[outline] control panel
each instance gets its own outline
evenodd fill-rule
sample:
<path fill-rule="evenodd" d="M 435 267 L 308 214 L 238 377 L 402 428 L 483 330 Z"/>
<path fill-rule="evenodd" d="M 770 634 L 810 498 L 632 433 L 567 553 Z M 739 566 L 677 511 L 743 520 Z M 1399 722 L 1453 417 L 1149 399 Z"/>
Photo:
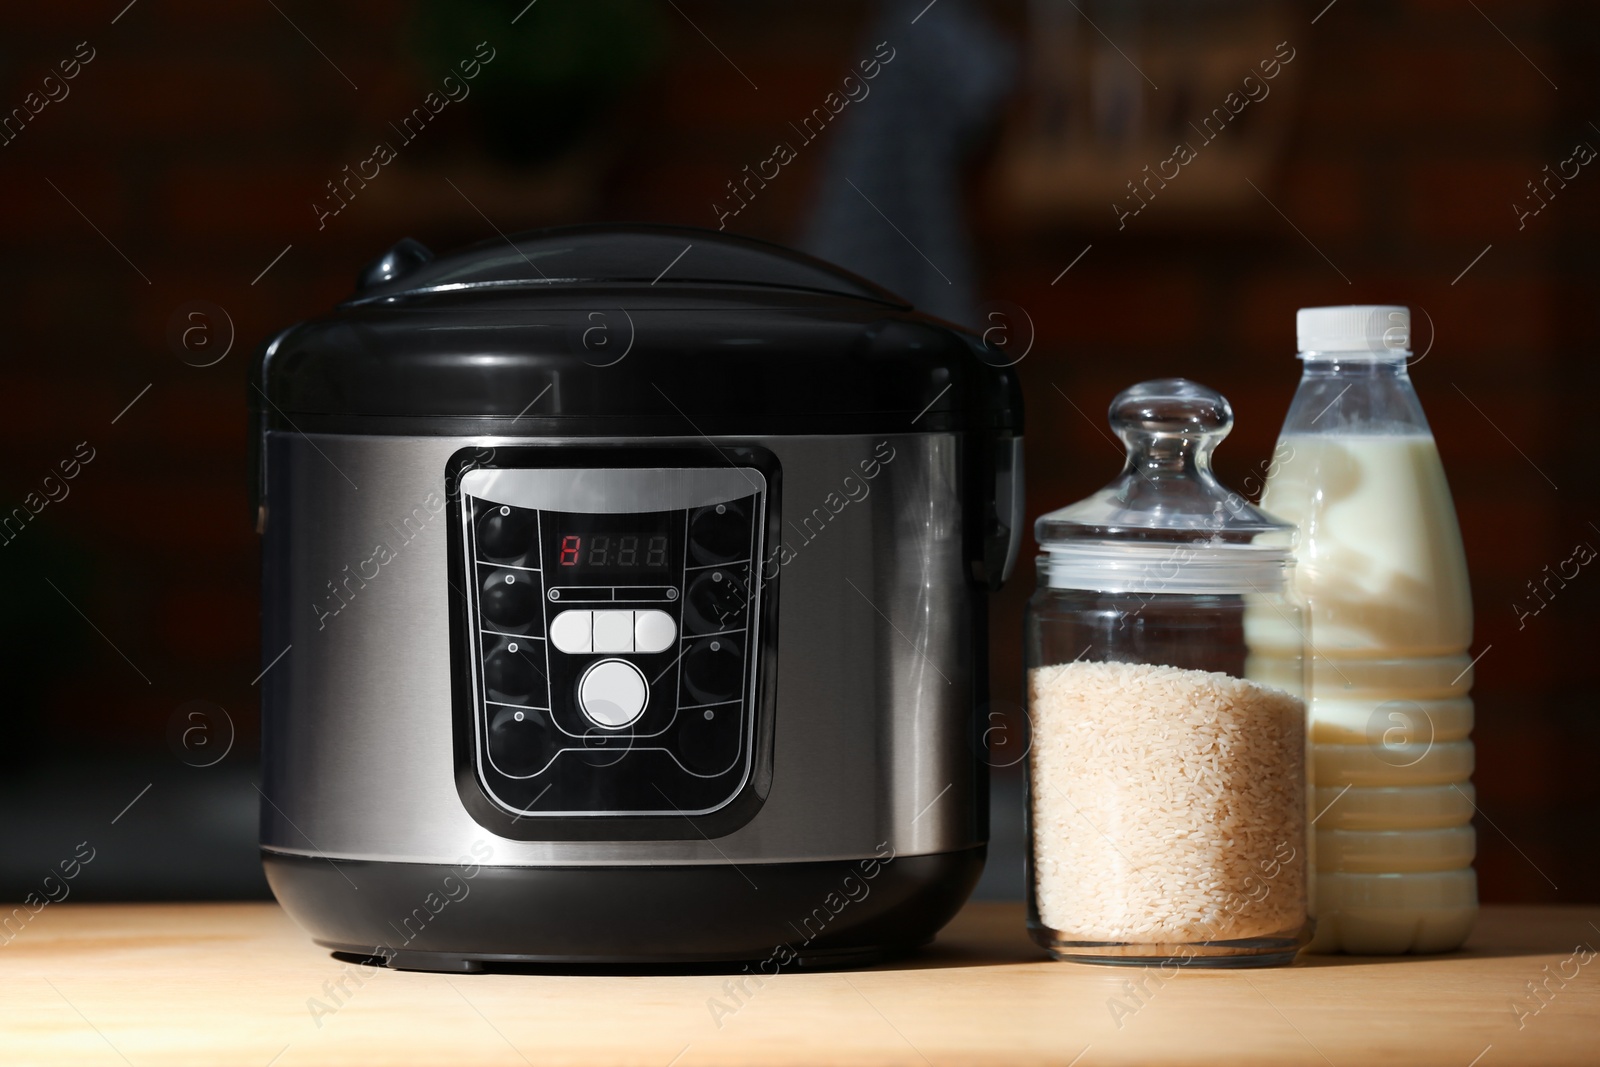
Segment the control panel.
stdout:
<path fill-rule="evenodd" d="M 489 799 L 520 818 L 626 815 L 694 815 L 715 811 L 736 796 L 751 772 L 757 706 L 755 688 L 761 614 L 759 577 L 767 482 L 756 468 L 674 469 L 473 469 L 461 476 L 460 521 L 470 662 L 476 773 Z"/>

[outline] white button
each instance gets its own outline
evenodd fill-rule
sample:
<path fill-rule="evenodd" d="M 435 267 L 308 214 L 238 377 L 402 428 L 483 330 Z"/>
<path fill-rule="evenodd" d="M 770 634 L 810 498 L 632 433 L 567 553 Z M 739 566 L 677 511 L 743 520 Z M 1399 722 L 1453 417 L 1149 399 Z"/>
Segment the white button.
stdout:
<path fill-rule="evenodd" d="M 667 649 L 673 642 L 676 635 L 675 625 L 669 613 L 658 610 L 642 610 L 634 612 L 635 650 L 641 652 L 657 652 Z"/>
<path fill-rule="evenodd" d="M 558 650 L 567 653 L 587 653 L 592 651 L 592 612 L 587 610 L 567 610 L 558 614 L 550 624 L 550 640 Z"/>
<path fill-rule="evenodd" d="M 593 652 L 630 652 L 634 650 L 633 612 L 626 610 L 600 610 L 594 612 L 593 633 Z"/>
<path fill-rule="evenodd" d="M 642 715 L 648 700 L 648 686 L 642 673 L 628 661 L 609 659 L 595 664 L 582 676 L 579 693 L 582 710 L 595 723 L 606 728 L 620 728 L 629 725 Z"/>

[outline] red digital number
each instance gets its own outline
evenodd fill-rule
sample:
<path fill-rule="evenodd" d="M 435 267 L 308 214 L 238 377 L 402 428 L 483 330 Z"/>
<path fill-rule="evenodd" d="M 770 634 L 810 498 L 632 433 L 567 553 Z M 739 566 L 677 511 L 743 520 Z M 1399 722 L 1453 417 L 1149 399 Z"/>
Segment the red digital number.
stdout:
<path fill-rule="evenodd" d="M 563 567 L 577 566 L 581 544 L 580 536 L 575 535 L 567 535 L 563 537 L 559 560 L 559 565 Z"/>

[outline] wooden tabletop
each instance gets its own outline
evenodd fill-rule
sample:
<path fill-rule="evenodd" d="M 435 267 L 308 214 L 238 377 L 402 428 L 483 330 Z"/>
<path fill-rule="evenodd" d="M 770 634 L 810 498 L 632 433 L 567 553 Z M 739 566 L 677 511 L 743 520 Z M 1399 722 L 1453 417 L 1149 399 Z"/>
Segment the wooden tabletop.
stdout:
<path fill-rule="evenodd" d="M 80 905 L 49 905 L 0 949 L 0 1064 L 269 1066 L 422 1064 L 521 1065 L 625 1063 L 660 1067 L 708 1064 L 1187 1064 L 1437 1064 L 1461 1067 L 1600 1063 L 1600 907 L 1487 907 L 1467 950 L 1448 956 L 1406 959 L 1311 957 L 1293 967 L 1245 972 L 1185 970 L 1163 984 L 1145 977 L 1145 993 L 1130 985 L 1148 971 L 1052 962 L 1027 941 L 1020 905 L 971 904 L 930 949 L 907 961 L 851 972 L 785 974 L 745 993 L 730 992 L 724 976 L 364 973 L 317 948 L 272 904 Z"/>

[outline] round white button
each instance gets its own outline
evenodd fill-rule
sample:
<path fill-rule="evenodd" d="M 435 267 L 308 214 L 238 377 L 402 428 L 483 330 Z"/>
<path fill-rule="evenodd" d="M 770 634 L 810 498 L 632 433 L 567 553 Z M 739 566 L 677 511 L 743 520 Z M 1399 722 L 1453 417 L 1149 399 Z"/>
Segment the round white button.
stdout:
<path fill-rule="evenodd" d="M 644 712 L 648 699 L 648 686 L 641 671 L 629 662 L 618 659 L 607 659 L 594 664 L 583 674 L 579 688 L 580 705 L 585 715 L 600 726 L 614 729 L 624 727 L 636 721 Z"/>

